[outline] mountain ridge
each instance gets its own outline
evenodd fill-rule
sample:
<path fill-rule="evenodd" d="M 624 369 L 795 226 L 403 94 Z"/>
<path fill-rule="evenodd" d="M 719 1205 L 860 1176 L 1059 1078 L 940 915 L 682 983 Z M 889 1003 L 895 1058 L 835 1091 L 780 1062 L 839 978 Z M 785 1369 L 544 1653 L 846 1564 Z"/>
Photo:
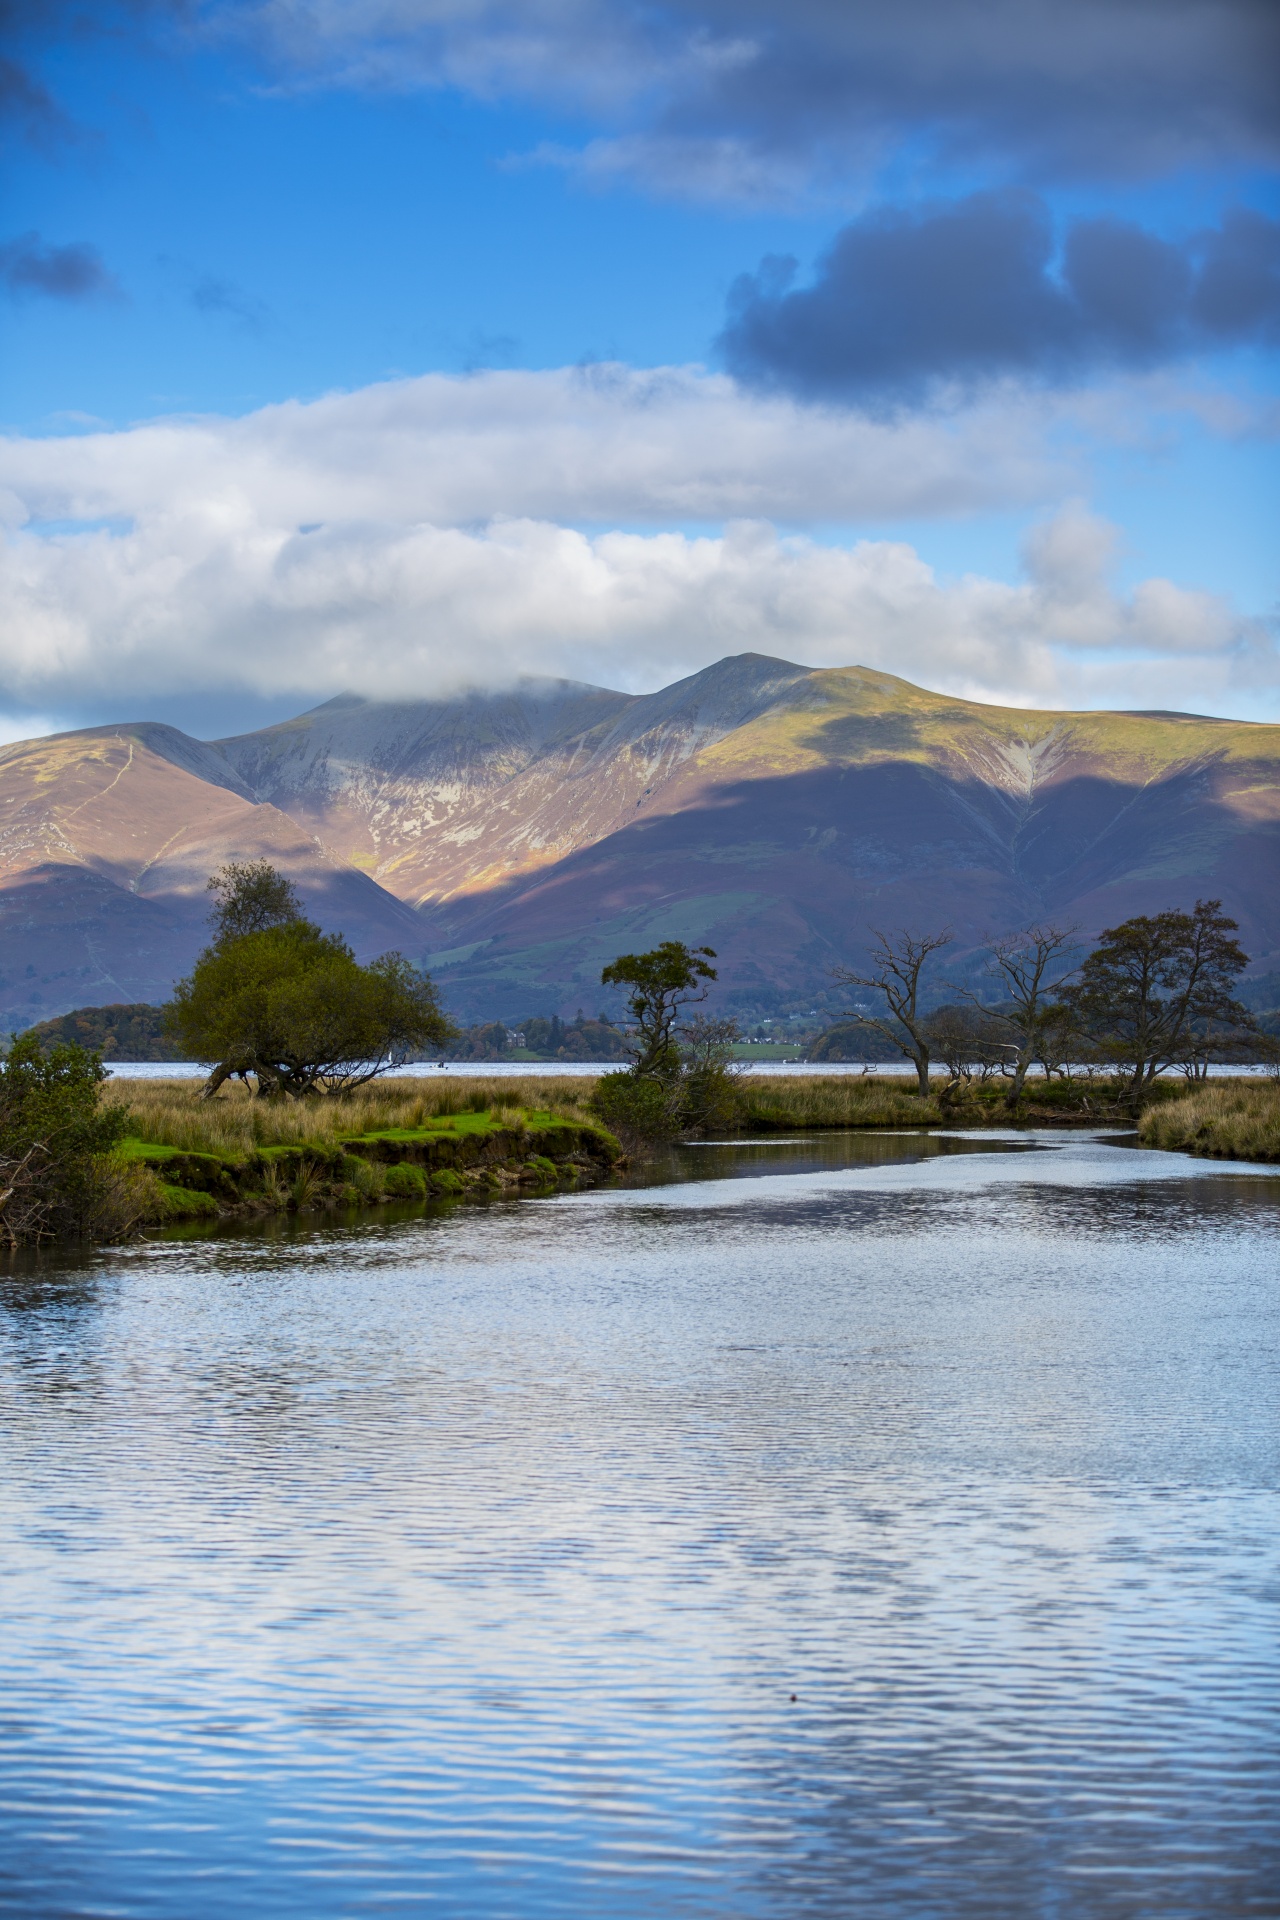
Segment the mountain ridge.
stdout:
<path fill-rule="evenodd" d="M 760 654 L 730 656 L 649 695 L 544 679 L 445 700 L 380 702 L 345 694 L 269 729 L 205 742 L 154 722 L 84 730 L 0 749 L 0 928 L 5 935 L 0 1011 L 26 1021 L 86 1002 L 90 977 L 114 1000 L 162 998 L 203 939 L 203 877 L 226 857 L 269 857 L 285 867 L 324 924 L 343 925 L 362 955 L 391 946 L 432 959 L 447 997 L 468 1018 L 595 1004 L 600 966 L 618 951 L 669 937 L 704 941 L 721 951 L 724 998 L 745 1006 L 831 997 L 831 968 L 859 948 L 874 925 L 954 925 L 956 966 L 971 964 L 984 937 L 1037 918 L 1060 917 L 1092 932 L 1129 914 L 1221 895 L 1261 973 L 1280 963 L 1280 726 L 1208 716 L 1010 708 L 938 694 L 873 668 L 813 669 Z"/>

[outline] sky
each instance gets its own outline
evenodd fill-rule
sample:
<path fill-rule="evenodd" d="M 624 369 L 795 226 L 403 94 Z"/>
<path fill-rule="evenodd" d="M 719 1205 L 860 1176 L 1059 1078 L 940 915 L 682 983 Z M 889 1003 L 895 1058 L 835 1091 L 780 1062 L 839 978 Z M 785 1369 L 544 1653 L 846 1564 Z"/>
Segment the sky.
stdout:
<path fill-rule="evenodd" d="M 1280 7 L 1262 0 L 589 0 L 0 0 L 0 529 L 0 739 L 112 720 L 162 718 L 207 738 L 271 722 L 345 691 L 405 700 L 550 674 L 643 691 L 748 649 L 819 667 L 864 664 L 967 698 L 1038 707 L 1151 707 L 1280 720 Z"/>

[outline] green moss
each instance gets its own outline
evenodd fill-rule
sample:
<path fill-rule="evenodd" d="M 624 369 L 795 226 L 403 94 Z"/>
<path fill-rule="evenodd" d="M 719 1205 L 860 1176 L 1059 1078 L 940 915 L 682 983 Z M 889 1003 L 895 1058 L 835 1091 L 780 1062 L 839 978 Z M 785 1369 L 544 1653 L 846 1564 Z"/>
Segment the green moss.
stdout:
<path fill-rule="evenodd" d="M 216 1217 L 219 1209 L 212 1195 L 206 1192 L 193 1190 L 161 1181 L 157 1183 L 162 1200 L 163 1218 L 168 1220 Z"/>
<path fill-rule="evenodd" d="M 388 1168 L 385 1180 L 385 1191 L 388 1198 L 419 1199 L 424 1198 L 427 1188 L 426 1177 L 419 1167 L 406 1163 L 399 1163 Z"/>

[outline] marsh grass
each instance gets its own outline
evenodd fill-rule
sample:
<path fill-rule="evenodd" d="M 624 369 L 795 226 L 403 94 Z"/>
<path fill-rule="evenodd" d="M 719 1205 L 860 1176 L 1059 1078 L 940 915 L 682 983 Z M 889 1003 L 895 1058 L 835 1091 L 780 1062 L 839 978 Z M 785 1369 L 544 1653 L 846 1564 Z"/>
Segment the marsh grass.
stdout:
<path fill-rule="evenodd" d="M 345 1137 L 392 1129 L 417 1129 L 449 1116 L 470 1113 L 493 1113 L 496 1124 L 523 1127 L 526 1109 L 582 1120 L 592 1118 L 586 1103 L 595 1081 L 583 1077 L 529 1078 L 442 1080 L 438 1082 L 389 1078 L 349 1094 L 296 1101 L 256 1101 L 240 1083 L 226 1085 L 211 1101 L 200 1098 L 199 1084 L 188 1080 L 113 1081 L 103 1096 L 128 1110 L 130 1132 L 143 1140 L 185 1151 L 217 1153 L 239 1161 L 263 1146 L 332 1146 Z"/>
<path fill-rule="evenodd" d="M 896 1080 L 847 1077 L 794 1077 L 777 1080 L 740 1080 L 737 1085 L 743 1124 L 752 1129 L 848 1127 L 937 1124 L 942 1117 L 936 1096 L 923 1100 Z"/>
<path fill-rule="evenodd" d="M 530 1112 L 546 1112 L 577 1121 L 599 1120 L 590 1102 L 598 1081 L 590 1076 L 487 1078 L 480 1076 L 433 1081 L 390 1077 L 349 1094 L 296 1101 L 256 1101 L 239 1083 L 226 1085 L 213 1100 L 203 1100 L 192 1080 L 113 1081 L 103 1095 L 128 1109 L 131 1133 L 147 1141 L 185 1151 L 218 1153 L 239 1161 L 264 1146 L 333 1147 L 341 1138 L 396 1129 L 415 1130 L 454 1115 L 489 1114 L 497 1125 L 519 1132 Z M 774 1079 L 740 1077 L 732 1083 L 737 1117 L 721 1116 L 716 1125 L 764 1130 L 823 1128 L 1012 1124 L 999 1081 L 944 1110 L 938 1099 L 941 1082 L 926 1101 L 913 1094 L 904 1078 L 813 1075 Z M 1114 1094 L 1099 1081 L 1071 1085 L 1030 1083 L 1020 1120 L 1027 1125 L 1048 1120 L 1077 1121 L 1105 1117 Z M 1177 1085 L 1164 1084 L 1148 1117 L 1172 1115 L 1198 1101 L 1234 1101 L 1246 1094 L 1239 1085 L 1180 1097 Z"/>
<path fill-rule="evenodd" d="M 1138 1127 L 1142 1145 L 1169 1150 L 1188 1150 L 1197 1155 L 1264 1161 L 1280 1161 L 1280 1085 L 1236 1082 L 1229 1085 L 1208 1086 L 1144 1112 Z"/>

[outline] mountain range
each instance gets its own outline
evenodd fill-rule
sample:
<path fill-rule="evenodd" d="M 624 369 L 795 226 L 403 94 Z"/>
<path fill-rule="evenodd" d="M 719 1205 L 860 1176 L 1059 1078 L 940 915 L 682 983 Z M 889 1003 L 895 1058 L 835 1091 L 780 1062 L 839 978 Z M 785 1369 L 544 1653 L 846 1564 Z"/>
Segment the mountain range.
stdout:
<path fill-rule="evenodd" d="M 995 707 L 938 695 L 862 667 L 819 671 L 748 653 L 727 659 L 660 692 L 633 696 L 560 680 L 439 700 L 390 703 L 344 695 L 281 725 L 207 743 L 155 722 L 89 728 L 0 749 L 0 1021 L 19 1028 L 81 1004 L 162 1000 L 205 940 L 206 877 L 227 858 L 267 857 L 291 876 L 313 917 L 345 932 L 362 958 L 394 947 L 429 964 L 456 1016 L 492 1018 L 598 1006 L 600 967 L 617 953 L 675 937 L 717 948 L 724 1002 L 749 1011 L 842 1005 L 830 969 L 859 960 L 870 928 L 952 928 L 952 972 L 972 971 L 989 936 L 1046 918 L 1091 933 L 1132 914 L 1219 896 L 1238 922 L 1257 985 L 1280 968 L 1280 726 L 1174 713 L 1053 712 Z"/>

